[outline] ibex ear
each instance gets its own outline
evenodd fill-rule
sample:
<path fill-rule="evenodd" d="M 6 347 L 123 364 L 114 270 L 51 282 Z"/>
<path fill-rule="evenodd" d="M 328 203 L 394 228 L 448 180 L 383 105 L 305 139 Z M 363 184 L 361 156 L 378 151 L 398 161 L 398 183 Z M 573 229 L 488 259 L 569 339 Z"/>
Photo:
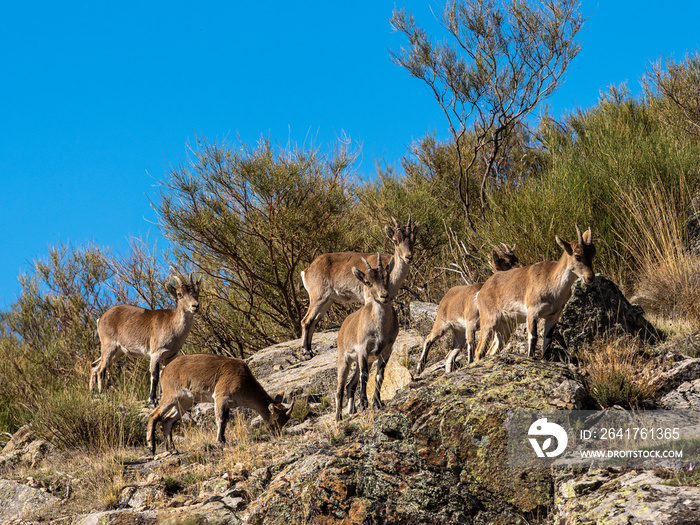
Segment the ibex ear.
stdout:
<path fill-rule="evenodd" d="M 419 231 L 421 226 L 421 223 L 417 222 L 414 227 L 411 236 L 412 234 L 412 239 L 415 240 L 415 238 Z"/>
<path fill-rule="evenodd" d="M 165 287 L 166 291 L 171 294 L 171 295 L 176 296 L 176 288 L 170 283 L 172 282 L 166 282 Z"/>
<path fill-rule="evenodd" d="M 359 280 L 364 283 L 365 281 L 365 274 L 361 271 L 355 267 L 354 268 L 353 266 L 352 271 L 355 277 Z"/>
<path fill-rule="evenodd" d="M 393 256 L 391 256 L 385 268 L 385 270 L 387 273 L 391 273 L 393 269 L 395 264 L 395 260 Z"/>
<path fill-rule="evenodd" d="M 394 234 L 395 234 L 394 230 L 389 226 L 385 226 L 384 231 L 386 236 L 391 242 L 395 244 L 396 242 L 394 238 Z"/>
<path fill-rule="evenodd" d="M 556 234 L 555 239 L 557 243 L 568 255 L 572 255 L 573 252 L 570 243 L 561 239 L 558 235 L 557 236 Z"/>
<path fill-rule="evenodd" d="M 199 287 L 202 281 L 202 276 L 200 275 L 195 281 L 195 274 L 191 272 L 190 277 L 190 284 L 194 286 L 195 286 L 196 289 L 199 289 Z"/>
<path fill-rule="evenodd" d="M 584 244 L 588 245 L 592 244 L 592 234 L 590 226 L 583 234 L 582 237 Z"/>
<path fill-rule="evenodd" d="M 277 403 L 281 403 L 284 398 L 284 394 L 281 392 L 277 394 L 274 399 L 274 403 L 279 404 Z"/>
<path fill-rule="evenodd" d="M 497 269 L 500 256 L 497 252 L 496 249 L 492 249 L 491 251 L 492 267 L 494 270 Z"/>

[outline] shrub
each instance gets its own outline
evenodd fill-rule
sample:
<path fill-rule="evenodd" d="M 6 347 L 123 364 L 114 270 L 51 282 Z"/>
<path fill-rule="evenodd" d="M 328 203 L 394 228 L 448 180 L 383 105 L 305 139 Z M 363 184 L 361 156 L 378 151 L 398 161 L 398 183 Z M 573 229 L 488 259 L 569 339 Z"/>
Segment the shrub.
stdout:
<path fill-rule="evenodd" d="M 659 180 L 672 195 L 691 194 L 698 188 L 697 168 L 698 148 L 689 144 L 679 145 L 672 134 L 660 123 L 647 102 L 634 99 L 625 90 L 613 89 L 595 107 L 569 116 L 564 127 L 548 126 L 541 131 L 542 144 L 546 152 L 544 168 L 540 176 L 530 178 L 517 185 L 502 188 L 492 193 L 492 211 L 480 234 L 490 242 L 517 242 L 519 259 L 528 265 L 541 260 L 559 258 L 560 252 L 554 240 L 555 233 L 568 240 L 574 236 L 574 222 L 583 229 L 591 225 L 597 250 L 595 268 L 625 287 L 631 283 L 633 269 L 627 266 L 628 252 L 620 249 L 620 242 L 637 233 L 633 229 L 621 240 L 616 229 L 622 217 L 626 217 L 620 198 L 637 190 L 645 190 Z M 675 212 L 685 212 L 687 204 L 677 200 Z"/>
<path fill-rule="evenodd" d="M 76 449 L 91 452 L 104 452 L 110 449 L 145 444 L 144 417 L 140 405 L 127 397 L 111 395 L 94 398 L 84 389 L 67 390 L 49 393 L 44 402 L 37 406 L 35 424 L 38 433 L 58 447 L 64 449 Z"/>
<path fill-rule="evenodd" d="M 681 137 L 692 140 L 697 140 L 700 136 L 700 97 L 698 97 L 698 86 L 700 82 L 700 54 L 696 51 L 693 55 L 687 54 L 681 62 L 676 62 L 671 57 L 653 64 L 648 75 L 649 79 L 645 84 L 645 89 L 651 96 L 656 95 L 655 100 L 660 119 L 670 127 L 676 129 Z"/>
<path fill-rule="evenodd" d="M 214 351 L 230 353 L 243 357 L 267 345 L 299 336 L 306 295 L 298 290 L 299 273 L 320 253 L 349 249 L 357 232 L 346 220 L 352 201 L 349 178 L 355 159 L 354 154 L 341 147 L 326 156 L 317 151 L 275 148 L 269 140 L 262 140 L 255 150 L 242 146 L 238 152 L 225 144 L 219 145 L 200 140 L 188 164 L 173 168 L 163 182 L 160 201 L 156 206 L 162 218 L 161 226 L 167 236 L 177 244 L 179 258 L 209 276 L 208 293 L 213 307 L 204 308 L 201 315 L 211 330 L 210 340 L 203 342 Z"/>
<path fill-rule="evenodd" d="M 143 304 L 153 308 L 165 303 L 163 266 L 155 252 L 147 250 L 142 240 L 132 240 L 131 253 L 124 257 L 117 257 L 94 245 L 72 247 L 65 245 L 50 249 L 47 256 L 34 262 L 31 273 L 21 276 L 22 291 L 8 311 L 0 312 L 0 376 L 5 380 L 0 383 L 0 431 L 11 432 L 32 420 L 32 413 L 45 403 L 57 391 L 87 391 L 91 362 L 99 355 L 99 341 L 96 334 L 96 318 L 117 302 Z M 143 365 L 128 359 L 112 369 L 115 384 L 129 377 L 118 371 L 143 370 Z M 145 384 L 146 372 L 142 372 L 137 383 L 132 382 L 131 386 Z"/>
<path fill-rule="evenodd" d="M 586 382 L 589 393 L 602 407 L 606 408 L 616 405 L 625 407 L 638 408 L 641 402 L 652 397 L 658 387 L 653 380 L 655 376 L 652 363 L 640 350 L 640 343 L 637 339 L 619 338 L 597 342 L 581 353 L 580 358 L 583 370 L 586 374 Z"/>
<path fill-rule="evenodd" d="M 626 264 L 635 275 L 635 286 L 637 301 L 649 311 L 660 316 L 687 321 L 696 329 L 700 329 L 700 311 L 698 305 L 700 298 L 700 257 L 688 251 L 685 224 L 690 194 L 683 185 L 676 192 L 658 180 L 647 188 L 636 188 L 619 196 L 621 207 L 617 233 L 628 255 Z"/>

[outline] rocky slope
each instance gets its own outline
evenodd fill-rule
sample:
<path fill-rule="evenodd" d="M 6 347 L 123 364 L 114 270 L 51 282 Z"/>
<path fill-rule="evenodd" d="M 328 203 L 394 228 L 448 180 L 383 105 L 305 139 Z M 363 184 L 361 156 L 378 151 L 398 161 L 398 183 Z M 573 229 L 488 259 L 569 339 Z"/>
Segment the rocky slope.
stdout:
<path fill-rule="evenodd" d="M 243 517 L 251 523 L 302 523 L 308 521 L 362 523 L 492 523 L 497 521 L 526 523 L 546 515 L 551 502 L 552 478 L 549 472 L 512 469 L 507 466 L 507 436 L 504 422 L 513 404 L 526 408 L 547 410 L 585 408 L 590 402 L 576 372 L 564 365 L 547 363 L 515 355 L 504 355 L 447 376 L 440 373 L 402 389 L 376 418 L 372 430 L 356 439 L 298 456 L 271 482 L 267 490 L 249 505 Z"/>
<path fill-rule="evenodd" d="M 509 411 L 519 408 L 546 411 L 596 408 L 585 387 L 583 377 L 574 365 L 533 359 L 513 353 L 494 356 L 445 376 L 437 350 L 422 378 L 411 381 L 409 370 L 420 352 L 423 337 L 417 331 L 402 331 L 388 368 L 383 396 L 388 402 L 384 409 L 346 418 L 339 426 L 334 423 L 332 396 L 335 385 L 335 333 L 318 333 L 315 339 L 316 358 L 303 362 L 297 358 L 299 341 L 278 345 L 257 353 L 249 364 L 269 392 L 281 391 L 308 401 L 309 411 L 290 423 L 281 437 L 259 435 L 250 442 L 256 451 L 274 449 L 268 462 L 226 463 L 231 444 L 221 449 L 210 445 L 215 439 L 211 430 L 209 444 L 179 455 L 148 456 L 144 448 L 135 460 L 122 462 L 120 492 L 108 511 L 97 502 L 82 512 L 64 515 L 54 510 L 70 499 L 73 473 L 51 483 L 14 472 L 31 472 L 31 467 L 61 461 L 61 455 L 46 443 L 32 439 L 31 434 L 16 435 L 0 456 L 0 508 L 0 521 L 18 523 L 48 522 L 65 524 L 178 523 L 288 523 L 475 523 L 700 523 L 700 487 L 667 485 L 665 480 L 675 473 L 621 469 L 519 468 L 509 466 L 506 425 Z M 658 360 L 660 388 L 655 404 L 667 408 L 691 407 L 697 397 L 700 362 L 667 348 Z M 199 425 L 209 425 L 207 411 L 199 409 L 192 419 Z M 202 479 L 198 471 L 214 473 Z"/>

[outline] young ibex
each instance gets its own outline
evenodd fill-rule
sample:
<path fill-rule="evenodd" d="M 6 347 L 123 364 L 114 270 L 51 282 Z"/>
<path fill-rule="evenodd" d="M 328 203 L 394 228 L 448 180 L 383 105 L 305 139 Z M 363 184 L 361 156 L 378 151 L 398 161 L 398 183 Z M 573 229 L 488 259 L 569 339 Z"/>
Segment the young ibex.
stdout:
<path fill-rule="evenodd" d="M 338 370 L 336 400 L 336 421 L 342 419 L 343 396 L 346 392 L 350 404 L 349 414 L 355 413 L 354 395 L 359 378 L 360 388 L 360 409 L 364 410 L 368 405 L 366 389 L 369 367 L 377 359 L 376 385 L 372 406 L 379 409 L 382 405 L 380 394 L 385 367 L 390 355 L 399 330 L 398 317 L 391 303 L 390 284 L 391 263 L 386 267 L 382 266 L 382 256 L 377 253 L 377 268 L 372 268 L 369 262 L 362 257 L 366 270 L 366 274 L 353 266 L 352 273 L 364 288 L 365 305 L 347 317 L 339 330 L 337 341 L 337 364 Z M 351 364 L 356 364 L 353 377 L 346 383 Z"/>
<path fill-rule="evenodd" d="M 373 254 L 363 254 L 355 252 L 325 253 L 317 257 L 301 275 L 302 284 L 309 294 L 309 308 L 302 322 L 302 349 L 307 356 L 312 356 L 311 343 L 313 334 L 319 321 L 335 302 L 351 303 L 364 301 L 363 285 L 352 275 L 352 267 L 361 267 L 363 258 L 373 264 L 377 264 L 377 256 Z M 406 227 L 402 229 L 393 217 L 394 228 L 385 227 L 385 234 L 394 245 L 393 268 L 391 272 L 388 287 L 390 299 L 395 298 L 409 273 L 416 237 L 420 227 L 420 222 L 413 226 L 410 216 Z M 382 258 L 389 260 L 390 256 L 382 253 Z"/>
<path fill-rule="evenodd" d="M 587 283 L 592 283 L 595 277 L 592 264 L 596 250 L 593 241 L 590 227 L 583 235 L 576 224 L 578 240 L 570 243 L 556 236 L 556 242 L 565 251 L 558 262 L 546 261 L 505 272 L 497 272 L 487 280 L 479 292 L 477 298 L 481 329 L 480 340 L 476 350 L 475 361 L 483 357 L 493 337 L 495 341 L 488 352 L 489 356 L 499 351 L 508 341 L 516 325 L 527 321 L 528 339 L 528 355 L 533 357 L 537 342 L 537 324 L 539 319 L 545 319 L 544 329 L 543 356 L 551 341 L 554 327 L 571 295 L 571 288 L 575 280 L 580 277 Z"/>
<path fill-rule="evenodd" d="M 421 374 L 426 364 L 428 353 L 432 345 L 438 340 L 450 329 L 453 335 L 453 348 L 447 357 L 445 363 L 445 371 L 449 374 L 453 369 L 455 360 L 466 344 L 467 348 L 467 362 L 472 363 L 472 350 L 474 346 L 476 332 L 479 328 L 479 313 L 476 300 L 477 293 L 481 290 L 483 283 L 476 283 L 471 285 L 455 286 L 448 291 L 439 303 L 437 314 L 431 331 L 424 343 L 423 350 L 416 369 L 416 377 Z M 522 267 L 515 253 L 516 245 L 511 248 L 502 243 L 504 251 L 497 248 L 491 251 L 492 265 L 495 272 Z"/>
<path fill-rule="evenodd" d="M 213 402 L 215 406 L 215 415 L 217 427 L 217 439 L 219 443 L 225 443 L 225 429 L 231 408 L 246 407 L 257 411 L 273 430 L 279 431 L 288 421 L 293 408 L 283 406 L 281 393 L 274 400 L 256 380 L 247 364 L 241 359 L 211 354 L 193 354 L 179 356 L 171 361 L 163 370 L 161 383 L 163 395 L 159 405 L 150 415 L 147 428 L 147 443 L 151 453 L 155 455 L 155 425 L 161 421 L 167 451 L 175 451 L 172 435 L 172 427 L 194 404 L 202 402 Z"/>
<path fill-rule="evenodd" d="M 107 373 L 113 361 L 126 354 L 150 359 L 150 372 L 151 380 L 149 402 L 154 407 L 157 401 L 157 391 L 161 360 L 165 365 L 180 351 L 193 325 L 194 315 L 199 310 L 199 296 L 201 277 L 195 281 L 193 273 L 185 284 L 177 276 L 172 279 L 176 286 L 167 281 L 165 288 L 177 301 L 176 309 L 152 310 L 130 305 L 118 305 L 111 308 L 98 320 L 97 329 L 101 345 L 101 357 L 92 363 L 92 371 L 90 381 L 91 392 L 96 382 L 99 393 L 104 391 Z"/>

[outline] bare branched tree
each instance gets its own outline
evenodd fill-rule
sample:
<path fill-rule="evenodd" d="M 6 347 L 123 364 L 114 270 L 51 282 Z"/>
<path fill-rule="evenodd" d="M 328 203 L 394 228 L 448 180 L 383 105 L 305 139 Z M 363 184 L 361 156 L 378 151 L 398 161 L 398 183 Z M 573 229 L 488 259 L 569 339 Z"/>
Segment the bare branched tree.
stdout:
<path fill-rule="evenodd" d="M 130 237 L 127 254 L 119 254 L 109 259 L 109 266 L 114 276 L 106 285 L 114 297 L 115 303 L 139 305 L 152 309 L 166 308 L 173 299 L 165 290 L 164 284 L 168 278 L 183 272 L 178 272 L 172 268 L 171 254 L 168 249 L 159 250 L 156 242 L 150 243 L 148 239 Z"/>
<path fill-rule="evenodd" d="M 680 123 L 670 115 L 665 116 L 672 125 L 680 126 L 681 130 L 695 136 L 700 136 L 700 53 L 696 52 L 695 54 L 686 56 L 684 61 L 676 63 L 671 58 L 652 64 L 649 75 L 657 92 L 668 100 L 682 116 Z"/>
<path fill-rule="evenodd" d="M 393 27 L 408 37 L 410 46 L 391 53 L 393 61 L 407 69 L 411 75 L 425 82 L 447 118 L 456 149 L 458 172 L 458 191 L 470 229 L 476 233 L 472 218 L 470 191 L 478 191 L 482 219 L 487 206 L 487 190 L 490 177 L 494 176 L 502 148 L 513 129 L 545 98 L 552 94 L 559 85 L 569 64 L 580 50 L 574 39 L 584 23 L 575 0 L 544 0 L 540 1 L 512 0 L 503 4 L 494 0 L 455 0 L 449 2 L 437 16 L 448 35 L 448 41 L 433 43 L 427 34 L 405 10 L 395 10 L 391 20 Z M 474 173 L 479 165 L 484 166 L 481 174 Z"/>

